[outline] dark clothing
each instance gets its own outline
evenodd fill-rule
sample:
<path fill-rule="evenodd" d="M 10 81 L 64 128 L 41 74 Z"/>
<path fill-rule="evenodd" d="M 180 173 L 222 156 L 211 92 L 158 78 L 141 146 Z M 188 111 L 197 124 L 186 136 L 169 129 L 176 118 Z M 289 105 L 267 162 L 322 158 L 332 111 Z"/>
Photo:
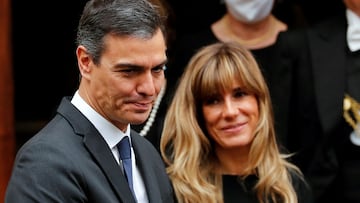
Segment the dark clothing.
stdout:
<path fill-rule="evenodd" d="M 257 181 L 258 180 L 256 176 L 250 176 L 243 180 L 241 180 L 239 176 L 233 175 L 223 175 L 223 189 L 224 203 L 239 203 L 237 202 L 246 203 L 256 203 L 260 201 L 257 199 L 256 192 L 252 189 L 255 185 Z"/>
<path fill-rule="evenodd" d="M 240 179 L 239 176 L 231 175 L 223 175 L 223 187 L 224 203 L 258 203 L 259 201 L 256 193 L 253 189 L 258 180 L 258 178 L 254 175 L 249 176 L 244 179 Z M 293 185 L 298 197 L 298 203 L 312 203 L 313 199 L 311 191 L 309 186 L 297 176 L 292 176 L 293 180 Z M 272 202 L 270 197 L 268 201 Z"/>
<path fill-rule="evenodd" d="M 21 147 L 17 154 L 13 171 L 6 193 L 5 203 L 56 202 L 70 202 L 74 203 L 97 202 L 115 203 L 122 202 L 127 203 L 136 202 L 129 188 L 127 181 L 106 142 L 89 120 L 70 102 L 70 98 L 64 98 L 61 103 L 54 118 L 37 134 Z M 131 135 L 132 145 L 136 155 L 137 165 L 140 170 L 150 203 L 166 203 L 173 202 L 173 193 L 171 184 L 164 167 L 161 157 L 151 144 L 132 130 Z"/>
<path fill-rule="evenodd" d="M 360 73 L 359 52 L 351 53 L 347 46 L 346 37 L 347 24 L 345 13 L 301 31 L 295 31 L 286 35 L 287 46 L 292 47 L 285 50 L 287 56 L 284 62 L 290 58 L 294 73 L 291 104 L 290 128 L 287 145 L 291 151 L 298 151 L 299 155 L 294 158 L 305 174 L 314 190 L 315 202 L 319 203 L 328 202 L 356 203 L 360 202 L 360 147 L 350 143 L 349 136 L 353 129 L 345 121 L 343 117 L 343 100 L 346 92 L 360 102 Z"/>

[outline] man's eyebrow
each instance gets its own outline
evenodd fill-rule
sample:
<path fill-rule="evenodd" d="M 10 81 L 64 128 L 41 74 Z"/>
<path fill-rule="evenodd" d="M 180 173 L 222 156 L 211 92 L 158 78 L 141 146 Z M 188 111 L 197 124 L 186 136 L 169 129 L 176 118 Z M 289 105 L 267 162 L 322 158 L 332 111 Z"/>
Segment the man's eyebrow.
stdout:
<path fill-rule="evenodd" d="M 114 68 L 124 69 L 125 68 L 131 68 L 142 69 L 145 67 L 131 63 L 119 63 L 115 65 Z"/>
<path fill-rule="evenodd" d="M 115 65 L 114 68 L 132 68 L 141 69 L 145 69 L 146 67 L 139 65 L 131 63 L 119 63 Z M 155 68 L 165 66 L 168 61 L 168 59 L 165 60 L 157 65 L 156 65 L 150 68 Z"/>

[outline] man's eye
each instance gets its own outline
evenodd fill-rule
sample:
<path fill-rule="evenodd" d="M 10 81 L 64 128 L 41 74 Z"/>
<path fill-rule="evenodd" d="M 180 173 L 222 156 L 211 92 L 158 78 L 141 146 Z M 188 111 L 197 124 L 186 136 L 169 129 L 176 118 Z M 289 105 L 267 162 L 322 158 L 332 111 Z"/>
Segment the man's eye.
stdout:
<path fill-rule="evenodd" d="M 154 72 L 159 73 L 157 72 L 161 72 L 165 70 L 166 70 L 166 66 L 159 66 L 155 67 L 151 70 Z"/>
<path fill-rule="evenodd" d="M 135 70 L 131 69 L 124 69 L 119 72 L 121 72 L 128 73 L 135 72 Z"/>
<path fill-rule="evenodd" d="M 127 74 L 132 74 L 141 72 L 143 70 L 136 68 L 126 68 L 118 70 L 118 72 L 124 73 Z"/>

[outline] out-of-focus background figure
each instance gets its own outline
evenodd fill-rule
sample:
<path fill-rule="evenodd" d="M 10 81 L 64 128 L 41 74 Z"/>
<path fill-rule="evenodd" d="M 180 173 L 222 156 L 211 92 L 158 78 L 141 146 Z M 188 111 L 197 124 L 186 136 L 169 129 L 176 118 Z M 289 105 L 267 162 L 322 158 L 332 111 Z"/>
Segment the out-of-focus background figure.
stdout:
<path fill-rule="evenodd" d="M 360 138 L 359 130 L 360 122 L 360 111 L 359 107 L 360 93 L 360 0 L 343 0 L 342 11 L 333 16 L 322 20 L 302 30 L 288 33 L 285 45 L 293 48 L 285 49 L 284 56 L 288 55 L 292 62 L 294 85 L 292 89 L 290 128 L 287 141 L 287 146 L 290 151 L 299 153 L 294 162 L 302 168 L 313 188 L 316 203 L 323 203 L 331 201 L 349 203 L 360 202 L 360 148 L 359 144 Z"/>

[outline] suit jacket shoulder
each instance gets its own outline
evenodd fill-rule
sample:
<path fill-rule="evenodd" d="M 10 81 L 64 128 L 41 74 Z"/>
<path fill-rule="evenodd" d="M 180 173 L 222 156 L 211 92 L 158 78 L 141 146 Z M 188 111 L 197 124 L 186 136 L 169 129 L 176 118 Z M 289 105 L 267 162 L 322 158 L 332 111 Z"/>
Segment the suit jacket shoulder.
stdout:
<path fill-rule="evenodd" d="M 26 143 L 18 152 L 11 177 L 8 185 L 5 202 L 7 203 L 20 202 L 120 202 L 135 202 L 125 178 L 105 141 L 96 129 L 70 102 L 70 98 L 64 98 L 59 106 L 57 115 L 37 134 Z M 154 188 L 147 188 L 150 202 L 167 202 L 166 196 L 173 191 L 165 187 L 170 186 L 165 172 L 159 172 L 162 179 L 155 177 L 153 179 L 145 178 L 145 184 Z M 143 175 L 147 176 L 147 171 L 143 171 Z M 162 186 L 157 184 L 165 182 Z M 150 192 L 154 190 L 155 196 Z M 147 155 L 150 161 L 151 155 Z M 154 174 L 153 170 L 149 173 Z M 149 183 L 146 181 L 154 181 Z M 166 190 L 160 190 L 166 188 Z"/>

